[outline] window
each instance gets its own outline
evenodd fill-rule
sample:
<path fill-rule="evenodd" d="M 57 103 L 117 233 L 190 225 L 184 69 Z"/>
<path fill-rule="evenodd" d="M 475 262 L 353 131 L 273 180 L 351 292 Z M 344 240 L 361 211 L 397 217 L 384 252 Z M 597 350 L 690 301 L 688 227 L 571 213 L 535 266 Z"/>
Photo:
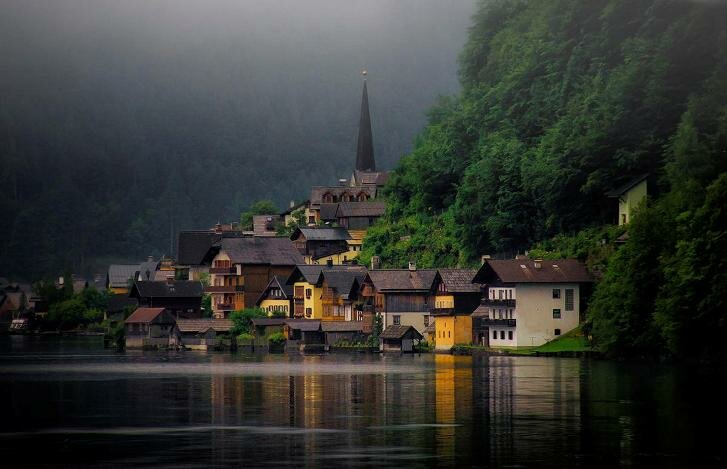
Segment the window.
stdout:
<path fill-rule="evenodd" d="M 501 300 L 503 299 L 503 290 L 498 290 L 498 299 Z"/>
<path fill-rule="evenodd" d="M 399 315 L 393 315 L 393 325 L 400 325 L 400 320 L 401 316 Z"/>
<path fill-rule="evenodd" d="M 315 216 L 309 216 L 308 221 L 309 224 L 315 224 Z"/>
<path fill-rule="evenodd" d="M 574 309 L 574 289 L 565 289 L 565 310 L 568 311 L 573 311 Z"/>
<path fill-rule="evenodd" d="M 500 332 L 500 339 L 503 340 L 505 339 L 505 332 L 506 331 L 502 330 Z"/>
<path fill-rule="evenodd" d="M 427 327 L 429 326 L 429 317 L 428 315 L 424 315 L 423 318 L 424 322 L 424 326 Z"/>
<path fill-rule="evenodd" d="M 511 331 L 508 331 L 508 340 L 512 341 L 513 339 L 513 331 L 509 330 Z"/>
<path fill-rule="evenodd" d="M 493 339 L 495 339 L 496 341 L 497 337 L 497 331 L 493 330 Z"/>
<path fill-rule="evenodd" d="M 553 309 L 553 318 L 556 319 L 560 319 L 561 317 L 561 310 L 559 309 Z"/>
<path fill-rule="evenodd" d="M 554 335 L 557 336 L 561 335 L 561 329 L 555 329 L 554 331 Z"/>
<path fill-rule="evenodd" d="M 312 308 L 306 308 L 305 311 L 305 316 L 309 318 L 312 316 Z"/>
<path fill-rule="evenodd" d="M 451 338 L 451 331 L 447 331 L 448 337 L 449 338 Z"/>
<path fill-rule="evenodd" d="M 555 299 L 560 299 L 561 297 L 561 290 L 559 289 L 553 289 L 552 292 L 552 298 Z"/>
<path fill-rule="evenodd" d="M 312 289 L 309 288 L 305 290 L 306 299 L 310 299 L 312 295 Z"/>

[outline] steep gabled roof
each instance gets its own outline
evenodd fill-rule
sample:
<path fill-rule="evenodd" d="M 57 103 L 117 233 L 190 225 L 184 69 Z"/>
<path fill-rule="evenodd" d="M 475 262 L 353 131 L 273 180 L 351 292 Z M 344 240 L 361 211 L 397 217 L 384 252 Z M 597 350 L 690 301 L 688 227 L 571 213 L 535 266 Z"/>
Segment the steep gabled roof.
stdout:
<path fill-rule="evenodd" d="M 381 186 L 385 185 L 389 178 L 389 172 L 385 171 L 376 172 L 355 170 L 353 177 L 357 185 L 372 185 Z"/>
<path fill-rule="evenodd" d="M 473 284 L 472 281 L 477 273 L 477 270 L 473 269 L 465 269 L 448 268 L 444 269 L 439 269 L 439 273 L 446 287 L 448 292 L 455 293 L 480 293 L 480 288 L 478 284 Z"/>
<path fill-rule="evenodd" d="M 192 298 L 197 297 L 201 298 L 203 293 L 203 286 L 201 282 L 197 281 L 176 281 L 163 281 L 159 282 L 153 281 L 135 281 L 129 296 L 144 298 Z"/>
<path fill-rule="evenodd" d="M 336 221 L 337 219 L 336 215 L 338 210 L 339 204 L 337 203 L 321 203 L 319 213 L 320 219 L 323 221 Z"/>
<path fill-rule="evenodd" d="M 363 202 L 342 202 L 338 204 L 338 209 L 336 215 L 337 218 L 355 217 L 380 217 L 384 215 L 386 208 L 385 202 L 377 201 L 367 201 Z"/>
<path fill-rule="evenodd" d="M 139 264 L 113 264 L 108 267 L 107 279 L 109 287 L 114 288 L 127 288 L 130 280 L 134 279 L 134 275 L 139 269 Z"/>
<path fill-rule="evenodd" d="M 272 237 L 245 237 L 243 238 L 229 238 L 221 240 L 221 250 L 227 254 L 233 264 L 258 264 L 269 265 L 292 266 L 303 263 L 304 259 L 288 238 Z"/>
<path fill-rule="evenodd" d="M 311 205 L 321 205 L 323 202 L 323 197 L 326 193 L 330 193 L 335 196 L 340 198 L 344 193 L 348 193 L 355 197 L 362 192 L 367 195 L 368 198 L 375 198 L 377 193 L 377 187 L 373 185 L 368 185 L 364 186 L 358 186 L 354 187 L 348 186 L 315 186 L 311 187 L 310 200 Z"/>
<path fill-rule="evenodd" d="M 298 228 L 291 234 L 290 239 L 295 240 L 301 235 L 308 241 L 343 241 L 351 239 L 351 238 L 348 232 L 345 228 L 335 227 L 337 228 Z"/>
<path fill-rule="evenodd" d="M 345 299 L 349 298 L 351 292 L 358 289 L 366 274 L 365 271 L 346 270 L 324 269 L 322 273 L 324 280 L 328 287 L 334 289 L 338 295 Z"/>
<path fill-rule="evenodd" d="M 278 276 L 273 276 L 261 294 L 256 301 L 255 305 L 259 305 L 262 301 L 268 297 L 269 292 L 271 288 L 279 288 L 284 294 L 286 299 L 292 299 L 293 295 L 293 286 L 281 281 Z"/>
<path fill-rule="evenodd" d="M 178 236 L 177 251 L 177 263 L 180 265 L 201 265 L 210 247 L 221 239 L 221 235 L 210 231 L 181 231 Z"/>
<path fill-rule="evenodd" d="M 588 283 L 593 281 L 584 264 L 575 259 L 544 260 L 539 261 L 540 267 L 536 269 L 536 262 L 531 259 L 512 259 L 508 260 L 488 260 L 482 265 L 473 281 L 480 283 L 492 283 L 498 280 L 504 283 Z"/>
<path fill-rule="evenodd" d="M 607 197 L 620 197 L 628 191 L 640 183 L 648 178 L 651 174 L 646 173 L 628 181 L 622 185 L 606 193 Z"/>
<path fill-rule="evenodd" d="M 411 271 L 407 269 L 390 269 L 378 270 L 368 271 L 368 276 L 371 280 L 374 286 L 378 291 L 403 292 L 411 291 L 414 292 L 424 292 L 429 291 L 433 288 L 433 284 L 437 274 L 437 270 L 433 269 L 420 269 Z"/>
<path fill-rule="evenodd" d="M 383 339 L 402 339 L 407 337 L 409 338 L 422 340 L 423 336 L 412 326 L 402 325 L 390 325 L 381 333 L 380 338 Z"/>
<path fill-rule="evenodd" d="M 354 321 L 321 321 L 321 330 L 324 332 L 359 332 L 363 331 L 363 326 L 362 322 Z"/>
<path fill-rule="evenodd" d="M 137 308 L 125 321 L 125 323 L 147 323 L 151 322 L 164 312 L 166 308 L 147 308 L 143 307 L 141 308 Z"/>

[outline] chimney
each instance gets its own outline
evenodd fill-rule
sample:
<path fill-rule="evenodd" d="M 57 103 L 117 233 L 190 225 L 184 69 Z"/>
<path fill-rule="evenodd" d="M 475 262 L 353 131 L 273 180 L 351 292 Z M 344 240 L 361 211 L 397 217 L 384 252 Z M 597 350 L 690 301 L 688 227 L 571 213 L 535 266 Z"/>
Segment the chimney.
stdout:
<path fill-rule="evenodd" d="M 327 259 L 326 264 L 328 268 L 333 267 L 333 260 L 331 259 Z"/>
<path fill-rule="evenodd" d="M 338 180 L 339 184 L 339 186 L 343 186 L 343 187 L 347 186 L 348 180 L 343 178 Z"/>
<path fill-rule="evenodd" d="M 534 268 L 537 269 L 541 269 L 542 267 L 542 259 L 537 259 L 535 260 L 534 261 Z"/>
<path fill-rule="evenodd" d="M 417 270 L 416 263 L 410 261 L 408 265 L 408 270 L 411 271 L 415 271 Z"/>
<path fill-rule="evenodd" d="M 481 256 L 481 264 L 484 264 L 487 260 L 491 259 L 491 255 L 487 254 Z"/>
<path fill-rule="evenodd" d="M 376 270 L 381 268 L 381 261 L 379 256 L 372 256 L 371 261 L 371 270 Z"/>

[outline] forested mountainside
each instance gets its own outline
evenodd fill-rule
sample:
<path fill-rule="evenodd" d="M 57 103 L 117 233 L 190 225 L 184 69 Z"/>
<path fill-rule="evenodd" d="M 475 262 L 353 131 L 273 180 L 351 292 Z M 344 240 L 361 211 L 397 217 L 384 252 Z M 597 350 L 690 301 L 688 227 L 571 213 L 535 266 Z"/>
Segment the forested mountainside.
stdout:
<path fill-rule="evenodd" d="M 2 1 L 0 28 L 0 276 L 31 280 L 68 270 L 79 273 L 102 271 L 111 260 L 139 261 L 149 255 L 174 254 L 173 242 L 179 229 L 207 229 L 218 221 L 231 222 L 255 200 L 272 199 L 282 210 L 290 200 L 305 200 L 313 184 L 330 184 L 349 176 L 354 166 L 363 69 L 367 67 L 376 157 L 382 170 L 393 167 L 425 123 L 424 111 L 441 95 L 457 91 L 456 57 L 464 42 L 475 0 L 389 0 L 351 3 L 334 0 L 238 0 L 126 2 L 61 0 L 50 2 Z"/>
<path fill-rule="evenodd" d="M 383 221 L 368 234 L 362 258 L 378 254 L 386 265 L 401 266 L 414 259 L 422 266 L 478 264 L 480 255 L 528 250 L 544 257 L 579 256 L 602 273 L 589 306 L 585 329 L 600 350 L 617 356 L 672 356 L 704 359 L 727 358 L 727 174 L 727 2 L 605 0 L 584 2 L 579 0 L 483 1 L 460 59 L 461 95 L 443 100 L 429 112 L 429 124 L 394 173 L 388 188 L 389 209 Z M 657 177 L 646 202 L 626 227 L 627 241 L 620 247 L 612 241 L 625 231 L 608 226 L 616 222 L 616 207 L 607 203 L 604 192 L 646 172 Z"/>
<path fill-rule="evenodd" d="M 603 193 L 636 176 L 647 172 L 660 176 L 661 192 L 684 186 L 690 178 L 705 186 L 725 168 L 724 146 L 725 64 L 727 57 L 727 7 L 726 3 L 667 0 L 555 0 L 541 1 L 496 0 L 482 2 L 460 58 L 461 94 L 440 101 L 429 113 L 429 123 L 416 142 L 415 149 L 396 167 L 388 189 L 389 209 L 386 219 L 367 238 L 363 258 L 377 253 L 388 266 L 402 266 L 414 259 L 422 266 L 471 264 L 482 254 L 523 251 L 536 242 L 561 233 L 573 233 L 583 228 L 615 221 L 615 213 Z"/>

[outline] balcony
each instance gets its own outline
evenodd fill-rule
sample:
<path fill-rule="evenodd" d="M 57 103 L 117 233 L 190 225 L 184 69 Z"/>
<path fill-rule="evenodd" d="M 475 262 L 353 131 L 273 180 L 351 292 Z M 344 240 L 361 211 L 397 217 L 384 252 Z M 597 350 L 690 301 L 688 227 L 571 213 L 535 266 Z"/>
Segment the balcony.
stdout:
<path fill-rule="evenodd" d="M 489 326 L 510 327 L 516 327 L 516 319 L 496 319 L 482 318 L 479 323 L 483 326 Z"/>
<path fill-rule="evenodd" d="M 210 274 L 223 275 L 228 275 L 234 274 L 238 273 L 236 267 L 210 267 L 209 272 Z"/>
<path fill-rule="evenodd" d="M 454 315 L 455 313 L 455 309 L 453 308 L 434 308 L 431 310 L 431 314 L 437 316 L 445 316 Z"/>
<path fill-rule="evenodd" d="M 232 303 L 219 303 L 215 305 L 213 309 L 219 311 L 234 311 L 235 309 L 234 304 Z"/>
<path fill-rule="evenodd" d="M 493 299 L 485 298 L 481 300 L 481 304 L 486 306 L 495 307 L 516 307 L 516 299 Z"/>
<path fill-rule="evenodd" d="M 244 292 L 244 286 L 240 285 L 231 285 L 227 286 L 206 286 L 203 290 L 207 293 L 239 293 Z"/>

